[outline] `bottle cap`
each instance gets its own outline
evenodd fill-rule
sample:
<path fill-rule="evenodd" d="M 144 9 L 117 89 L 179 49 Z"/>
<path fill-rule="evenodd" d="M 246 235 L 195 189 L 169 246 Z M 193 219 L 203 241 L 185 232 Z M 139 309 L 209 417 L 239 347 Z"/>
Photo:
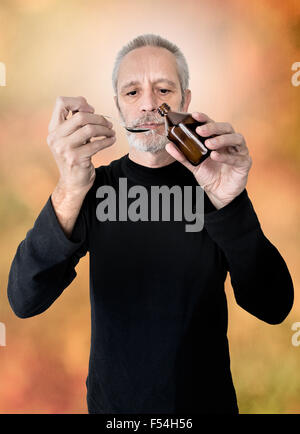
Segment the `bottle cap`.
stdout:
<path fill-rule="evenodd" d="M 170 106 L 168 104 L 164 103 L 158 108 L 158 111 L 161 116 L 165 116 L 168 112 L 170 110 Z"/>

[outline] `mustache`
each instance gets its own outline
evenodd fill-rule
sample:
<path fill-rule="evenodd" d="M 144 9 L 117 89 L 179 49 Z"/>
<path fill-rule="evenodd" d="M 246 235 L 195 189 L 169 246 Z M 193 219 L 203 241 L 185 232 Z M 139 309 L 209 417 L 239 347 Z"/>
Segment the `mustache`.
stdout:
<path fill-rule="evenodd" d="M 154 115 L 148 115 L 141 118 L 139 118 L 133 121 L 133 127 L 137 127 L 143 124 L 147 123 L 151 123 L 156 124 L 163 123 L 163 118 L 158 113 L 157 115 L 153 114 Z"/>

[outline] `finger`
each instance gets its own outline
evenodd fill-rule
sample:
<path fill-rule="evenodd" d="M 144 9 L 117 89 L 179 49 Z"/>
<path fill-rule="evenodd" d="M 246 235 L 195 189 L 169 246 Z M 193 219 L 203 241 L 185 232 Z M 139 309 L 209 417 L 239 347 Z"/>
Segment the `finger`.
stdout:
<path fill-rule="evenodd" d="M 112 128 L 113 124 L 102 116 L 98 114 L 89 113 L 85 112 L 81 112 L 77 111 L 72 117 L 64 122 L 56 128 L 55 133 L 56 137 L 64 137 L 71 134 L 77 130 L 81 127 L 88 124 L 92 124 L 104 126 L 108 128 Z"/>
<path fill-rule="evenodd" d="M 90 105 L 88 104 L 86 99 L 82 96 L 76 97 L 67 97 L 59 96 L 56 101 L 52 116 L 48 127 L 49 133 L 53 131 L 56 127 L 66 120 L 69 111 L 84 111 L 88 112 L 93 113 L 95 109 Z"/>
<path fill-rule="evenodd" d="M 250 159 L 248 156 L 242 155 L 238 153 L 233 154 L 217 151 L 212 151 L 210 154 L 210 158 L 215 161 L 221 163 L 237 167 L 247 167 L 249 164 Z"/>
<path fill-rule="evenodd" d="M 232 125 L 226 122 L 210 122 L 196 128 L 196 133 L 197 133 L 202 136 L 207 137 L 216 134 L 227 134 L 234 133 L 234 129 L 233 129 Z"/>
<path fill-rule="evenodd" d="M 110 138 L 105 138 L 100 140 L 96 140 L 85 145 L 79 148 L 78 149 L 78 155 L 78 159 L 83 159 L 88 158 L 94 155 L 101 150 L 110 146 L 114 144 L 117 138 L 113 137 L 108 137 Z"/>
<path fill-rule="evenodd" d="M 194 166 L 190 163 L 182 152 L 178 149 L 174 143 L 170 142 L 168 142 L 165 147 L 165 150 L 173 157 L 178 161 L 184 165 L 185 167 L 193 172 L 195 170 L 195 166 Z"/>
<path fill-rule="evenodd" d="M 112 129 L 101 125 L 88 124 L 80 128 L 70 135 L 66 137 L 67 143 L 72 148 L 80 146 L 93 137 L 114 137 L 116 132 Z"/>
<path fill-rule="evenodd" d="M 239 152 L 245 155 L 249 152 L 247 147 L 245 141 L 244 137 L 240 134 L 238 133 L 234 133 L 232 134 L 225 134 L 209 139 L 205 140 L 205 146 L 212 150 L 216 150 L 225 147 L 231 147 L 235 146 L 239 148 Z"/>
<path fill-rule="evenodd" d="M 192 112 L 191 114 L 194 119 L 200 122 L 213 122 L 213 119 L 209 118 L 205 113 L 199 112 Z"/>

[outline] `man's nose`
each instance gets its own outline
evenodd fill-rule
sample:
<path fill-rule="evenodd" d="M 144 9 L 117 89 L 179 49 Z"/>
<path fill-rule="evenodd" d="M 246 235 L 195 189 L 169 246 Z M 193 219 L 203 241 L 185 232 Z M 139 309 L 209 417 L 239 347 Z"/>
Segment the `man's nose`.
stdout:
<path fill-rule="evenodd" d="M 145 91 L 142 96 L 140 110 L 144 112 L 146 111 L 151 112 L 152 112 L 156 111 L 158 107 L 158 103 L 157 98 L 153 91 L 149 90 L 147 91 Z"/>

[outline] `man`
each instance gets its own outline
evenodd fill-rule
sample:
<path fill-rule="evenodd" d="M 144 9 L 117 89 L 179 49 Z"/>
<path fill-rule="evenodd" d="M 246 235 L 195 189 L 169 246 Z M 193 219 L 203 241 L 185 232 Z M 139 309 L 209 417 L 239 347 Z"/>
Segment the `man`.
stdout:
<path fill-rule="evenodd" d="M 214 152 L 198 166 L 192 166 L 164 134 L 163 119 L 156 110 L 165 101 L 173 111 L 188 112 L 192 92 L 188 88 L 188 69 L 184 56 L 175 45 L 157 35 L 141 35 L 128 44 L 118 53 L 113 73 L 115 101 L 124 125 L 134 128 L 151 128 L 147 133 L 128 133 L 129 153 L 105 166 L 94 168 L 90 157 L 115 142 L 115 133 L 110 122 L 94 110 L 83 97 L 58 97 L 49 128 L 48 142 L 60 172 L 59 181 L 33 226 L 19 246 L 12 264 L 8 284 L 8 297 L 14 313 L 22 318 L 38 315 L 49 307 L 76 276 L 75 267 L 82 256 L 90 253 L 91 349 L 87 382 L 88 413 L 167 413 L 171 414 L 204 413 L 238 413 L 238 405 L 231 375 L 227 330 L 227 304 L 223 284 L 229 271 L 236 301 L 245 311 L 270 324 L 280 324 L 286 317 L 293 306 L 293 284 L 287 267 L 279 252 L 264 235 L 246 190 L 246 181 L 252 163 L 244 138 L 227 122 L 216 122 L 203 113 L 192 113 L 195 120 L 207 123 L 196 130 L 204 137 L 217 135 L 214 141 L 205 141 L 206 146 Z M 184 219 L 130 219 L 124 215 L 125 196 L 132 207 L 134 195 L 129 189 L 141 186 L 149 193 L 152 187 L 192 187 L 194 192 L 204 189 L 204 225 L 202 230 L 187 232 Z M 113 211 L 113 218 L 104 219 L 102 188 L 107 188 L 106 208 Z M 127 191 L 119 181 L 126 181 Z M 195 194 L 191 205 L 195 209 Z"/>

